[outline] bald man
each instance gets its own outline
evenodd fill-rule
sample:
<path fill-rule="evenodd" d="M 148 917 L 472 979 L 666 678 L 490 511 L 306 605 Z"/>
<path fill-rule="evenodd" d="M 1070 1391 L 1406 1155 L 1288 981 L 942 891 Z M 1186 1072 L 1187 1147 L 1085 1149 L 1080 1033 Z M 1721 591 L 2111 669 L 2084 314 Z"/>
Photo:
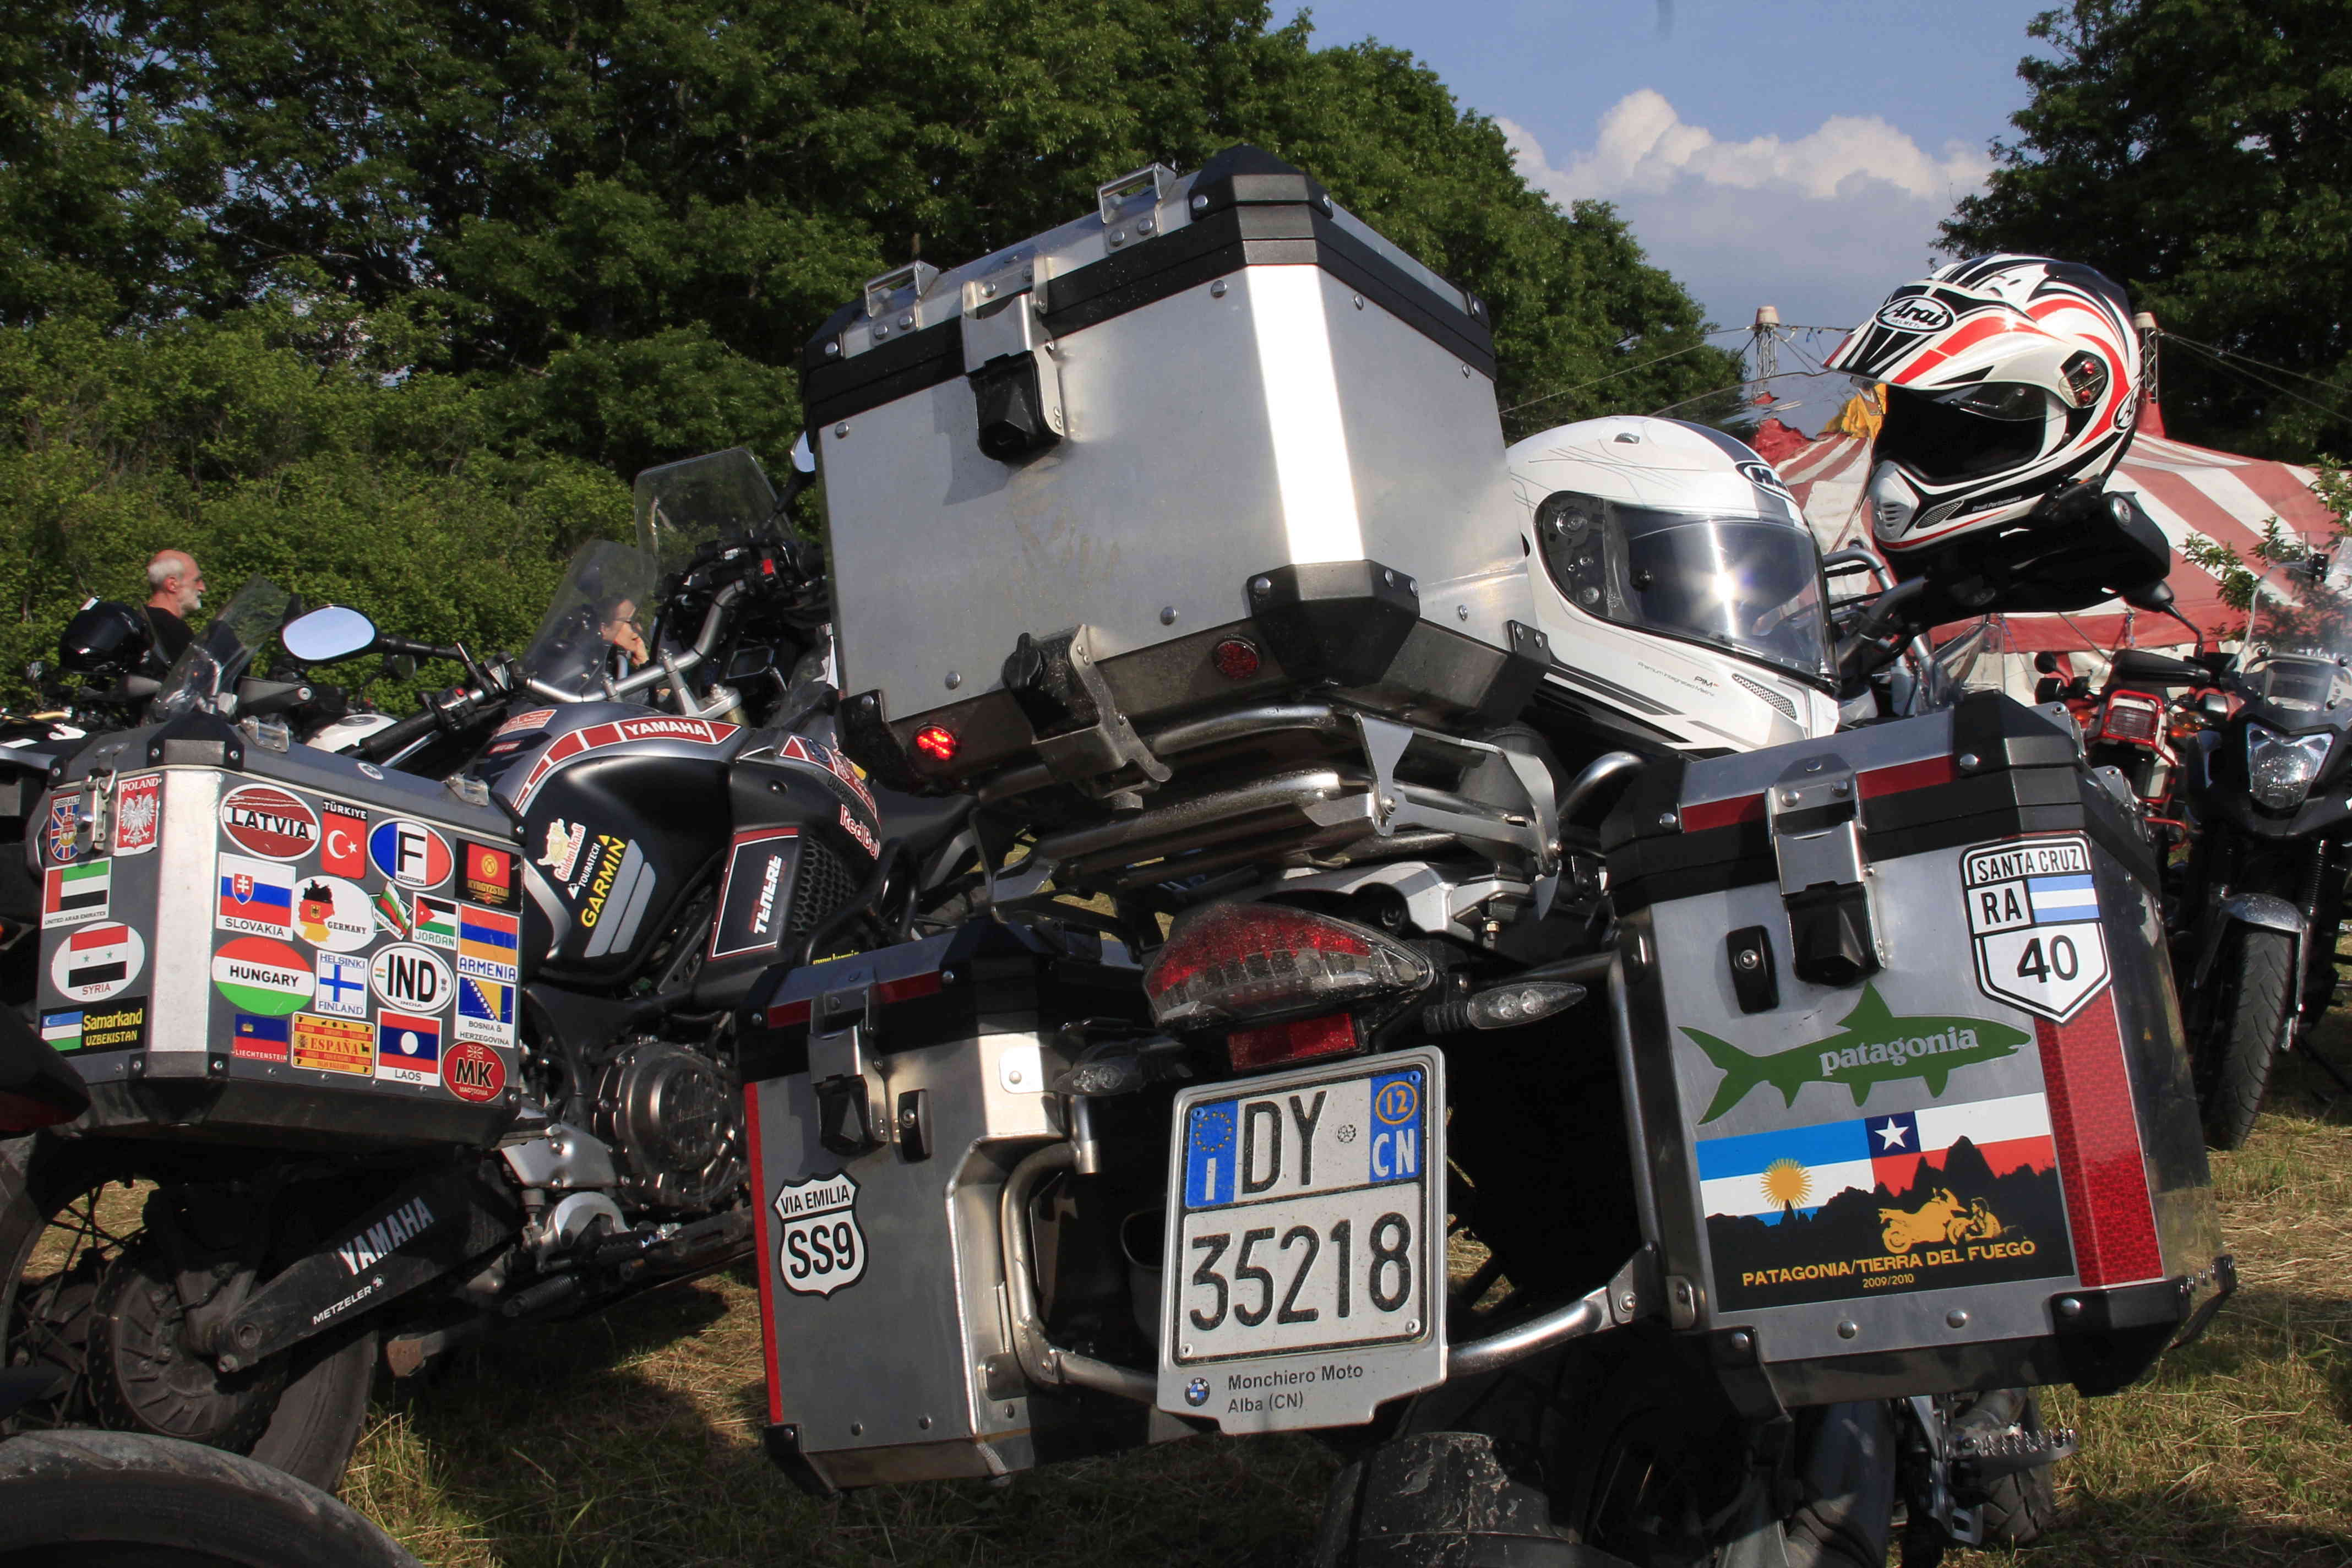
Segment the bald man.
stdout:
<path fill-rule="evenodd" d="M 168 669 L 193 638 L 184 617 L 200 607 L 206 584 L 194 558 L 184 552 L 167 549 L 155 553 L 146 568 L 152 594 L 143 610 L 152 636 L 149 673 L 160 675 Z"/>

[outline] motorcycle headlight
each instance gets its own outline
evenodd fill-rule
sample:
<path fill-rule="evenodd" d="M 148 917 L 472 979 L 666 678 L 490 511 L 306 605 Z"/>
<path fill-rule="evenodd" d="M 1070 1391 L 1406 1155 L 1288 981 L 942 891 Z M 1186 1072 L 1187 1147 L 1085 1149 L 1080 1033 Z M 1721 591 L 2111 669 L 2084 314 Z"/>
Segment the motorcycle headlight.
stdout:
<path fill-rule="evenodd" d="M 2326 732 L 2297 737 L 2284 736 L 2260 724 L 2250 722 L 2247 729 L 2247 761 L 2251 793 L 2258 805 L 2273 811 L 2287 811 L 2301 805 L 2329 752 L 2333 734 Z"/>

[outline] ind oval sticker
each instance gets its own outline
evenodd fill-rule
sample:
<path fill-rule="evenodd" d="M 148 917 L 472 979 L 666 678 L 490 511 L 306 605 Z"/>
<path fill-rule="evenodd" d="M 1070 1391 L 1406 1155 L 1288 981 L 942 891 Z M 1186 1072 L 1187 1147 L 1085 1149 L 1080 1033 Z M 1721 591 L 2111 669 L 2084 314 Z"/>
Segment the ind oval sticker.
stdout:
<path fill-rule="evenodd" d="M 386 1005 L 431 1014 L 447 1007 L 455 991 L 451 972 L 439 957 L 426 948 L 412 943 L 399 943 L 382 949 L 373 955 L 371 966 L 371 985 L 377 995 Z"/>

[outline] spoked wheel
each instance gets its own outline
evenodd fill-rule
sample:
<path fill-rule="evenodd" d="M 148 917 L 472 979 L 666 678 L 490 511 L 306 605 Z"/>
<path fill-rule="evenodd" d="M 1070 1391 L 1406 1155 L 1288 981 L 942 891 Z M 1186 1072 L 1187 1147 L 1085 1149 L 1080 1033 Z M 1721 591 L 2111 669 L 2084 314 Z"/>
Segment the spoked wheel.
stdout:
<path fill-rule="evenodd" d="M 188 1297 L 249 1286 L 252 1275 L 203 1273 L 194 1279 L 173 1266 L 171 1233 L 150 1220 L 173 1209 L 172 1186 L 103 1173 L 69 1146 L 39 1139 L 0 1152 L 0 1365 L 58 1368 L 65 1376 L 57 1391 L 19 1409 L 0 1433 L 89 1426 L 175 1438 L 247 1455 L 323 1489 L 333 1490 L 362 1432 L 376 1346 L 373 1332 L 309 1342 L 244 1372 L 228 1375 L 188 1345 Z"/>

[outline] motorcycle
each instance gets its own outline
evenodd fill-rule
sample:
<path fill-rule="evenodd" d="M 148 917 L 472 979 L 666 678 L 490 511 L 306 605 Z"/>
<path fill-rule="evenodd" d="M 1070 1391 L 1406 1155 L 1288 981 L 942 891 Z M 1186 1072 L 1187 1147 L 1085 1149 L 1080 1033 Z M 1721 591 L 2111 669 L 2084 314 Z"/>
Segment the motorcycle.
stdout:
<path fill-rule="evenodd" d="M 57 1388 L 17 1412 L 9 1429 L 90 1426 L 191 1439 L 242 1453 L 331 1489 L 355 1444 L 379 1352 L 397 1375 L 489 1331 L 576 1315 L 724 1265 L 749 1241 L 735 1005 L 762 971 L 857 946 L 877 912 L 906 902 L 914 858 L 954 834 L 956 810 L 931 806 L 889 844 L 868 786 L 829 744 L 824 588 L 755 460 L 739 449 L 641 475 L 638 547 L 593 544 L 575 562 L 521 658 L 466 657 L 467 682 L 334 751 L 304 742 L 284 720 L 315 683 L 250 674 L 272 633 L 305 668 L 381 651 L 428 651 L 338 605 L 286 620 L 284 595 L 240 595 L 156 698 L 156 722 L 96 739 L 53 779 L 26 854 L 42 890 L 38 1026 L 92 1100 L 71 1123 L 0 1147 L 0 1303 L 7 1367 L 58 1371 Z"/>
<path fill-rule="evenodd" d="M 1204 1431 L 1315 1431 L 1346 1456 L 1312 1553 L 1318 1564 L 1507 1560 L 1535 1563 L 1882 1561 L 1899 1500 L 1921 1560 L 1983 1528 L 1975 1498 L 2067 1450 L 2020 1394 L 1967 1398 L 1990 1381 L 2119 1387 L 2185 1326 L 2193 1287 L 2226 1281 L 2150 918 L 2154 866 L 2132 811 L 2083 769 L 2074 735 L 1995 695 L 1836 734 L 1837 701 L 2016 580 L 2072 608 L 2148 555 L 2103 503 L 2054 551 L 2034 525 L 1997 584 L 1897 583 L 1860 610 L 1833 651 L 1810 535 L 1762 554 L 1765 465 L 1714 442 L 1682 462 L 1746 478 L 1722 526 L 1675 537 L 1656 510 L 1522 479 L 1499 455 L 1482 306 L 1413 264 L 1279 159 L 1238 147 L 1188 177 L 1155 166 L 1101 187 L 1098 212 L 947 274 L 920 263 L 876 279 L 807 345 L 804 399 L 823 444 L 848 752 L 894 788 L 975 797 L 976 910 L 918 910 L 896 942 L 771 973 L 741 1010 L 772 1065 L 749 1086 L 761 1289 L 772 1459 L 808 1492 L 1018 1469 Z M 2057 1152 L 1996 1174 L 1936 1118 L 2038 1112 L 2074 1061 L 2139 1105 L 2174 1240 L 2137 1216 L 2130 1259 L 2068 1240 L 2056 1184 L 2084 1152 L 2046 1120 L 2018 1124 Z M 1705 608 L 1622 658 L 1561 652 L 1604 601 Z M 1947 1190 L 1969 1217 L 1896 1254 L 1878 1209 L 1929 1212 Z M 1684 437 L 1629 425 L 1579 438 L 1620 468 Z M 2043 875 L 2095 888 L 2086 904 L 1982 915 Z M 1745 734 L 1718 720 L 1747 691 Z"/>
<path fill-rule="evenodd" d="M 2257 584 L 2239 656 L 2211 658 L 2215 700 L 2184 769 L 2184 786 L 2197 837 L 2175 878 L 2170 916 L 2173 952 L 2208 1142 L 2217 1149 L 2242 1145 L 2264 1100 L 2276 1055 L 2305 1040 L 2334 1000 L 2352 812 L 2344 792 L 2352 724 L 2352 604 L 2327 557 L 2317 554 L 2268 563 Z"/>

